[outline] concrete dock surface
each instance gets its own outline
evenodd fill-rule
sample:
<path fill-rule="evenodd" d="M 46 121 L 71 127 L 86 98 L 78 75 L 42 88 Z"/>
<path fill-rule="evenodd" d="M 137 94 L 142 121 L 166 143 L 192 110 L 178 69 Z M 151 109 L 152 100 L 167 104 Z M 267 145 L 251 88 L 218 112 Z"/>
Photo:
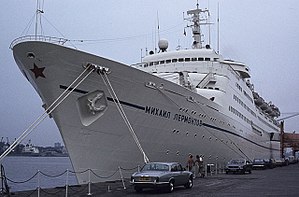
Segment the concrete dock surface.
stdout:
<path fill-rule="evenodd" d="M 102 196 L 106 197 L 123 196 L 181 196 L 248 196 L 252 196 L 256 197 L 261 196 L 278 196 L 299 197 L 299 163 L 287 166 L 264 170 L 256 170 L 252 171 L 252 174 L 213 174 L 203 178 L 196 178 L 194 181 L 194 185 L 192 189 L 186 189 L 183 187 L 176 187 L 173 193 L 167 193 L 162 191 L 150 190 L 145 190 L 140 193 L 136 193 L 132 186 L 130 184 L 128 179 L 125 180 L 125 185 L 126 189 L 124 189 L 122 181 L 99 183 L 92 183 L 89 190 L 88 185 L 72 186 L 68 187 L 67 196 L 73 197 L 90 196 Z M 66 187 L 59 187 L 61 188 L 41 189 L 39 197 L 50 197 L 54 196 L 61 197 L 66 196 Z M 38 196 L 38 190 L 26 191 L 13 193 L 9 196 L 32 197 Z"/>

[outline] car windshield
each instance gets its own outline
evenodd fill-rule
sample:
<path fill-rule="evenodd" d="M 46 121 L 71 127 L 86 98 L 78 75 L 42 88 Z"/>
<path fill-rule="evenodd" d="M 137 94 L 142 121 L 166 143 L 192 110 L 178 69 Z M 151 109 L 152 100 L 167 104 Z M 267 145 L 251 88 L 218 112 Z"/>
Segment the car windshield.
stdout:
<path fill-rule="evenodd" d="M 147 164 L 143 167 L 141 171 L 169 171 L 169 166 L 166 164 L 154 163 L 151 163 Z"/>
<path fill-rule="evenodd" d="M 262 159 L 254 159 L 254 163 L 263 163 L 265 161 Z"/>
<path fill-rule="evenodd" d="M 244 162 L 244 160 L 232 160 L 228 163 L 231 164 L 243 164 Z"/>

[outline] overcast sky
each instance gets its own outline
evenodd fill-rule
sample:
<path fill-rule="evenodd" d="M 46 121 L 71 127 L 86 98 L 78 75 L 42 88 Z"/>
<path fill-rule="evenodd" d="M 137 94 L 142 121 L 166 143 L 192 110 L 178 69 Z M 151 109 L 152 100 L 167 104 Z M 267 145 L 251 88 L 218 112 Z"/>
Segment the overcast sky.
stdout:
<path fill-rule="evenodd" d="M 203 8 L 209 7 L 212 14 L 211 22 L 216 22 L 217 14 L 217 3 L 220 2 L 220 52 L 224 57 L 244 62 L 250 66 L 252 77 L 251 81 L 254 85 L 256 91 L 267 101 L 271 101 L 278 106 L 283 116 L 287 116 L 291 112 L 299 112 L 299 90 L 298 86 L 299 62 L 298 50 L 299 46 L 299 0 L 291 0 L 203 0 L 199 2 Z M 84 40 L 84 42 L 71 42 L 79 49 L 129 64 L 139 62 L 141 54 L 141 49 L 152 49 L 157 38 L 154 33 L 159 19 L 160 31 L 160 37 L 169 39 L 169 49 L 174 50 L 178 45 L 189 47 L 191 43 L 190 30 L 187 30 L 187 37 L 183 36 L 184 28 L 186 24 L 183 20 L 183 12 L 195 8 L 196 0 L 115 0 L 111 1 L 103 0 L 44 0 L 43 9 L 42 25 L 44 34 L 53 36 L 62 37 L 73 40 Z M 7 137 L 11 140 L 18 137 L 43 111 L 41 100 L 35 91 L 18 69 L 9 46 L 12 40 L 22 35 L 34 33 L 34 20 L 31 24 L 36 8 L 36 0 L 0 0 L 1 5 L 0 20 L 0 99 L 0 137 Z M 56 142 L 63 142 L 53 119 L 46 119 L 25 141 L 31 138 L 34 145 L 52 145 Z M 299 116 L 285 121 L 287 131 L 299 131 Z M 216 49 L 216 26 L 211 28 L 212 34 L 211 46 Z"/>

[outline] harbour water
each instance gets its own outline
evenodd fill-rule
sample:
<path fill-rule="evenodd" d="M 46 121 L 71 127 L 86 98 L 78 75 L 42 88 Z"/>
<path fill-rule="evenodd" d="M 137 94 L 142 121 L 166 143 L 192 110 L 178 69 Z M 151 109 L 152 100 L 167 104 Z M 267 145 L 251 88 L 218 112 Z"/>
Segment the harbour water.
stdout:
<path fill-rule="evenodd" d="M 34 190 L 39 186 L 42 188 L 51 188 L 65 186 L 68 180 L 68 185 L 73 185 L 78 184 L 74 173 L 66 173 L 67 169 L 72 172 L 73 170 L 70 159 L 67 157 L 34 157 L 12 156 L 4 158 L 2 164 L 5 170 L 5 174 L 8 179 L 8 184 L 11 191 L 17 191 Z M 41 171 L 38 173 L 36 172 Z"/>

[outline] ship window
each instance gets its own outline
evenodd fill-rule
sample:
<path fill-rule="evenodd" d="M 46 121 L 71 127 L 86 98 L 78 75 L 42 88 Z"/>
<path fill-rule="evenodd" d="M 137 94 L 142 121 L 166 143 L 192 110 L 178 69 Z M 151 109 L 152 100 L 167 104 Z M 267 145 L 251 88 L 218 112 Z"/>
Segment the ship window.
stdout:
<path fill-rule="evenodd" d="M 190 60 L 190 58 L 185 58 L 185 62 L 189 62 Z"/>
<path fill-rule="evenodd" d="M 171 60 L 169 59 L 165 61 L 167 62 L 165 63 L 171 63 Z"/>
<path fill-rule="evenodd" d="M 172 59 L 172 62 L 177 62 L 177 59 Z"/>
<path fill-rule="evenodd" d="M 219 90 L 219 88 L 215 88 L 215 90 Z"/>
<path fill-rule="evenodd" d="M 184 58 L 179 58 L 178 60 L 179 62 L 183 62 L 184 60 Z"/>
<path fill-rule="evenodd" d="M 152 66 L 153 64 L 153 62 L 149 62 L 151 63 L 148 65 Z"/>
<path fill-rule="evenodd" d="M 204 61 L 204 58 L 200 57 L 199 56 L 198 61 Z"/>
<path fill-rule="evenodd" d="M 145 65 L 144 63 L 144 67 L 148 67 L 148 66 L 147 62 Z"/>
<path fill-rule="evenodd" d="M 153 63 L 155 64 L 153 65 L 158 65 L 160 63 L 157 61 Z"/>
<path fill-rule="evenodd" d="M 163 60 L 159 62 L 161 63 L 159 64 L 164 64 L 166 62 Z"/>
<path fill-rule="evenodd" d="M 210 58 L 205 58 L 205 61 L 210 61 Z"/>
<path fill-rule="evenodd" d="M 197 58 L 193 58 L 190 60 L 194 61 L 197 61 Z"/>

